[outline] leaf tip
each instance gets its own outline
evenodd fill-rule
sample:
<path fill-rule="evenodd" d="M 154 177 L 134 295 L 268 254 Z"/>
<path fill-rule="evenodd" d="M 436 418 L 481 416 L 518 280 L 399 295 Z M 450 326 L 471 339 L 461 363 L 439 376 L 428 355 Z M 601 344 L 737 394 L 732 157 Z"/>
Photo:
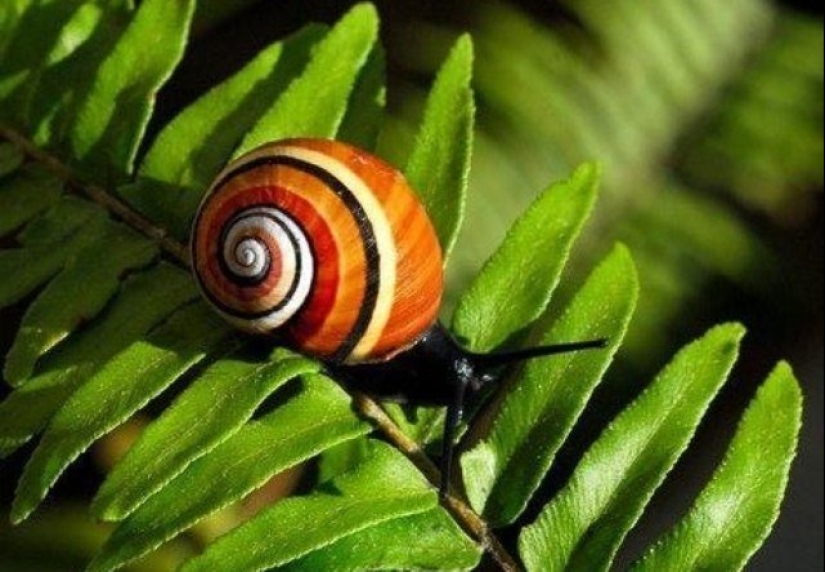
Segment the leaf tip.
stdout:
<path fill-rule="evenodd" d="M 451 52 L 450 59 L 454 58 L 466 63 L 471 67 L 475 57 L 475 51 L 472 36 L 468 31 L 460 35 L 454 45 Z"/>
<path fill-rule="evenodd" d="M 610 260 L 615 260 L 617 265 L 623 266 L 635 288 L 638 292 L 639 286 L 639 281 L 638 270 L 631 250 L 624 242 L 616 242 L 608 257 Z"/>
<path fill-rule="evenodd" d="M 111 498 L 106 489 L 104 483 L 91 503 L 89 509 L 92 514 L 102 522 L 118 522 L 126 518 L 127 516 L 119 505 L 117 504 L 116 499 Z"/>
<path fill-rule="evenodd" d="M 736 322 L 730 322 L 715 326 L 708 333 L 709 337 L 717 336 L 721 338 L 728 338 L 730 342 L 739 345 L 747 334 L 747 329 L 743 324 Z"/>
<path fill-rule="evenodd" d="M 801 386 L 790 363 L 786 361 L 780 361 L 771 373 L 760 391 L 771 392 L 778 394 L 781 400 L 792 403 L 795 407 L 795 409 L 801 412 L 804 400 L 804 394 Z M 801 413 L 798 417 L 801 426 Z"/>
<path fill-rule="evenodd" d="M 13 502 L 9 517 L 13 526 L 17 526 L 23 523 L 30 517 L 34 510 L 34 507 L 30 506 L 30 502 L 24 502 L 19 495 L 13 500 Z"/>
<path fill-rule="evenodd" d="M 574 173 L 574 179 L 584 179 L 592 182 L 592 185 L 597 187 L 602 179 L 604 168 L 603 164 L 598 161 L 586 161 L 577 167 Z"/>
<path fill-rule="evenodd" d="M 796 376 L 792 366 L 788 361 L 782 360 L 776 365 L 771 374 L 771 378 L 777 378 L 785 382 L 790 382 L 799 389 L 798 383 L 796 380 Z"/>
<path fill-rule="evenodd" d="M 371 2 L 363 2 L 358 4 L 357 4 L 341 19 L 340 23 L 347 21 L 353 20 L 361 22 L 373 29 L 378 30 L 380 19 L 378 11 L 374 4 Z"/>

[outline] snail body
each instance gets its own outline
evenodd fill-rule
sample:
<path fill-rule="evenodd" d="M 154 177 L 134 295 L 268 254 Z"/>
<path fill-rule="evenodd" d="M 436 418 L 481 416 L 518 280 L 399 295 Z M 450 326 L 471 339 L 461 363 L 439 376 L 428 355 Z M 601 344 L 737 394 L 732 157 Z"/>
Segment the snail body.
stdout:
<path fill-rule="evenodd" d="M 404 401 L 448 405 L 443 441 L 441 494 L 447 493 L 455 436 L 467 398 L 498 379 L 499 370 L 510 363 L 566 352 L 605 347 L 603 340 L 534 348 L 510 353 L 476 354 L 461 347 L 437 320 L 444 286 L 442 253 L 435 230 L 425 210 L 400 172 L 372 154 L 334 140 L 293 139 L 267 144 L 235 160 L 222 171 L 203 199 L 194 223 L 191 242 L 192 266 L 202 293 L 221 315 L 244 332 L 274 337 L 299 352 L 322 359 L 339 380 L 359 390 Z"/>
<path fill-rule="evenodd" d="M 198 282 L 206 298 L 234 325 L 253 334 L 280 335 L 288 345 L 308 355 L 334 363 L 354 364 L 385 361 L 413 345 L 436 321 L 443 290 L 442 256 L 437 236 L 428 215 L 401 173 L 373 155 L 337 141 L 297 139 L 265 145 L 230 164 L 218 177 L 200 207 L 192 236 L 192 260 Z"/>

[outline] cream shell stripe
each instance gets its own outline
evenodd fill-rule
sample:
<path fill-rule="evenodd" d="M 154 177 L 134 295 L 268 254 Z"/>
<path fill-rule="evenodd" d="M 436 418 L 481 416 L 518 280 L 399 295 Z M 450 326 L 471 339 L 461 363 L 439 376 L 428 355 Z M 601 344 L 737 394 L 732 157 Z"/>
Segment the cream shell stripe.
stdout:
<path fill-rule="evenodd" d="M 264 244 L 257 240 L 244 238 L 251 229 L 262 228 L 274 239 L 282 256 L 281 261 L 282 267 L 281 278 L 273 289 L 273 298 L 284 301 L 275 310 L 254 321 L 262 331 L 271 331 L 282 326 L 301 308 L 309 296 L 313 281 L 314 266 L 311 248 L 302 230 L 288 215 L 276 209 L 259 207 L 246 210 L 230 222 L 228 232 L 222 238 L 224 260 L 228 271 L 238 278 L 253 281 L 266 276 L 269 269 L 269 253 Z M 231 314 L 223 312 L 226 318 L 242 325 L 248 318 L 239 319 Z"/>
<path fill-rule="evenodd" d="M 297 146 L 283 145 L 274 145 L 261 148 L 243 157 L 229 169 L 218 177 L 218 181 L 223 180 L 228 173 L 240 170 L 244 165 L 278 157 L 286 157 L 314 166 L 336 180 L 352 193 L 362 209 L 373 231 L 379 256 L 379 285 L 374 309 L 364 333 L 347 356 L 339 356 L 344 362 L 358 362 L 364 359 L 378 343 L 389 320 L 393 306 L 396 286 L 397 253 L 391 225 L 380 202 L 366 183 L 343 163 L 323 153 Z M 345 246 L 338 244 L 339 250 Z"/>

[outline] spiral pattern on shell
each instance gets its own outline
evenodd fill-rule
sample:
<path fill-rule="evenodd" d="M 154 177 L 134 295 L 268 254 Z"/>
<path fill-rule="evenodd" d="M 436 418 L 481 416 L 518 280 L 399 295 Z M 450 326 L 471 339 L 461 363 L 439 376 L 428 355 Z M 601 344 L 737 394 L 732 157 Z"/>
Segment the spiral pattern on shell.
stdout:
<path fill-rule="evenodd" d="M 443 290 L 442 253 L 431 221 L 400 172 L 364 151 L 336 141 L 303 139 L 278 142 L 263 146 L 231 163 L 218 177 L 200 207 L 193 230 L 192 257 L 196 278 L 205 296 L 226 319 L 249 333 L 279 335 L 291 346 L 304 353 L 335 362 L 357 363 L 385 360 L 414 344 L 435 323 Z"/>

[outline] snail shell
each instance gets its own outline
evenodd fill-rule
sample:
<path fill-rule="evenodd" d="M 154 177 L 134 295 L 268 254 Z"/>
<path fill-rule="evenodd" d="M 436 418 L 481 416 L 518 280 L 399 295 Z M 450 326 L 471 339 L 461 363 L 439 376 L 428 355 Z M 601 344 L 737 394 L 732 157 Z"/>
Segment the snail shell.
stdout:
<path fill-rule="evenodd" d="M 269 143 L 234 161 L 220 174 L 203 201 L 197 215 L 192 236 L 192 261 L 199 286 L 208 300 L 230 322 L 249 333 L 279 335 L 290 346 L 306 354 L 334 362 L 352 364 L 383 361 L 414 345 L 436 321 L 443 290 L 442 253 L 431 220 L 400 172 L 373 155 L 337 141 L 298 139 Z"/>

